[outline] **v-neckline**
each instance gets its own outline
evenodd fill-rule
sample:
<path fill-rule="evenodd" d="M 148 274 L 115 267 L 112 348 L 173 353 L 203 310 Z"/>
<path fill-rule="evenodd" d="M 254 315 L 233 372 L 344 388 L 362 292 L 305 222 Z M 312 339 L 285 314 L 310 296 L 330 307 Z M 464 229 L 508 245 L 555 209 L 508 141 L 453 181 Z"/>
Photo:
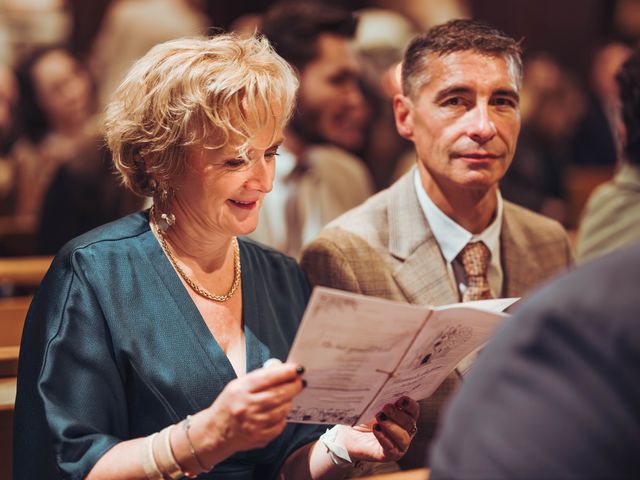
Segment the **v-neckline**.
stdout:
<path fill-rule="evenodd" d="M 180 318 L 186 330 L 193 332 L 194 340 L 203 350 L 210 361 L 210 365 L 220 377 L 230 381 L 238 377 L 229 359 L 218 343 L 169 260 L 163 251 L 157 238 L 149 228 L 143 247 L 152 265 L 181 313 Z M 255 291 L 255 285 L 251 278 L 250 260 L 243 241 L 239 238 L 240 259 L 243 266 L 241 273 L 242 291 L 242 319 L 244 334 L 245 360 L 245 374 L 261 366 L 268 357 L 268 351 L 258 340 L 260 332 L 261 320 L 261 310 L 259 304 L 259 297 Z"/>

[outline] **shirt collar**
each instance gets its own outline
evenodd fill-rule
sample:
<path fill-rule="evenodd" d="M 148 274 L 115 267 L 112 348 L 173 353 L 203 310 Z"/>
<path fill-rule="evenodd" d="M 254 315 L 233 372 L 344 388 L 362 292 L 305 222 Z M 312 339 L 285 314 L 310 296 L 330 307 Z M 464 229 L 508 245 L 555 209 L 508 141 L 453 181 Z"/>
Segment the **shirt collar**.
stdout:
<path fill-rule="evenodd" d="M 497 213 L 491 224 L 479 234 L 475 235 L 469 232 L 449 217 L 436 206 L 426 192 L 420 178 L 419 169 L 415 168 L 414 183 L 419 202 L 435 238 L 446 261 L 451 264 L 467 243 L 474 241 L 482 241 L 490 250 L 492 259 L 498 259 L 500 252 L 500 238 L 503 210 L 503 201 L 499 190 L 497 194 Z"/>

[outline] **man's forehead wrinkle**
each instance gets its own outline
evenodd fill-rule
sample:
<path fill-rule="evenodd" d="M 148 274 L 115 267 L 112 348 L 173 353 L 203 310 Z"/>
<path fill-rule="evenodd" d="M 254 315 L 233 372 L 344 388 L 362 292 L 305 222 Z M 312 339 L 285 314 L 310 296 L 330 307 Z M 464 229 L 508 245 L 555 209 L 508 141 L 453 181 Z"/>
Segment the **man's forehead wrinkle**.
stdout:
<path fill-rule="evenodd" d="M 518 92 L 519 88 L 518 78 L 512 67 L 512 63 L 503 57 L 482 55 L 478 54 L 466 55 L 473 52 L 455 52 L 446 56 L 434 58 L 426 64 L 424 70 L 425 80 L 423 89 L 436 82 L 442 83 L 442 87 L 439 91 L 451 89 L 464 89 L 475 90 L 479 87 L 496 85 L 491 90 L 498 90 Z"/>

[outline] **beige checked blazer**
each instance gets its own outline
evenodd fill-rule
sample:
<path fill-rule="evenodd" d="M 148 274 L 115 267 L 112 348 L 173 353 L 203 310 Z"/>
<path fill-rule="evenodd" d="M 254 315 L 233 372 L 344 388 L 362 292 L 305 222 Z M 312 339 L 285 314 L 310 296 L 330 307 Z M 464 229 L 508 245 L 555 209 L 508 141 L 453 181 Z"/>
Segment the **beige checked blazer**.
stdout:
<path fill-rule="evenodd" d="M 301 264 L 311 284 L 328 286 L 354 292 L 411 303 L 437 306 L 461 301 L 458 290 L 448 275 L 447 266 L 419 203 L 414 187 L 412 170 L 390 187 L 328 224 L 318 237 L 307 246 L 302 255 Z M 503 297 L 519 297 L 557 273 L 567 268 L 573 261 L 569 240 L 563 227 L 557 222 L 505 201 L 501 237 L 502 264 L 504 275 Z M 419 431 L 401 465 L 407 469 L 424 466 L 427 447 L 433 437 L 443 405 L 460 383 L 453 373 L 432 396 L 421 404 Z"/>

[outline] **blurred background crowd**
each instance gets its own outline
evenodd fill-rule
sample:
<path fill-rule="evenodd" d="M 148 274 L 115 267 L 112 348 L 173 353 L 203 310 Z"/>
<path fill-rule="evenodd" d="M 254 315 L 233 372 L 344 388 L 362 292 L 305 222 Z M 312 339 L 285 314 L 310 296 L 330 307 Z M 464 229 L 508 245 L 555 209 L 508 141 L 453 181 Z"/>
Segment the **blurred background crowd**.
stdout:
<path fill-rule="evenodd" d="M 365 173 L 363 197 L 388 186 L 413 164 L 414 156 L 408 143 L 395 132 L 391 98 L 399 90 L 396 66 L 408 41 L 415 33 L 452 18 L 473 16 L 524 40 L 525 74 L 521 97 L 522 129 L 515 159 L 500 187 L 505 198 L 561 221 L 569 230 L 578 228 L 582 208 L 592 188 L 613 176 L 620 159 L 615 73 L 640 37 L 640 0 L 404 0 L 316 2 L 355 11 L 359 20 L 354 38 L 359 63 L 354 91 L 342 101 L 337 94 L 330 97 L 346 121 L 336 136 L 320 135 L 320 142 L 333 144 L 348 153 Z M 0 0 L 0 257 L 55 253 L 65 241 L 98 225 L 145 207 L 145 199 L 134 198 L 118 184 L 100 133 L 100 113 L 129 66 L 155 44 L 177 37 L 212 34 L 221 29 L 248 32 L 260 31 L 263 17 L 273 6 L 273 1 L 163 0 Z M 308 131 L 323 118 L 309 100 Z M 275 228 L 291 228 L 287 215 L 275 219 Z M 286 174 L 289 179 L 299 175 L 299 167 Z M 301 245 L 287 252 L 296 255 Z M 312 229 L 311 236 L 319 230 L 321 223 Z M 330 216 L 342 213 L 338 207 Z"/>

